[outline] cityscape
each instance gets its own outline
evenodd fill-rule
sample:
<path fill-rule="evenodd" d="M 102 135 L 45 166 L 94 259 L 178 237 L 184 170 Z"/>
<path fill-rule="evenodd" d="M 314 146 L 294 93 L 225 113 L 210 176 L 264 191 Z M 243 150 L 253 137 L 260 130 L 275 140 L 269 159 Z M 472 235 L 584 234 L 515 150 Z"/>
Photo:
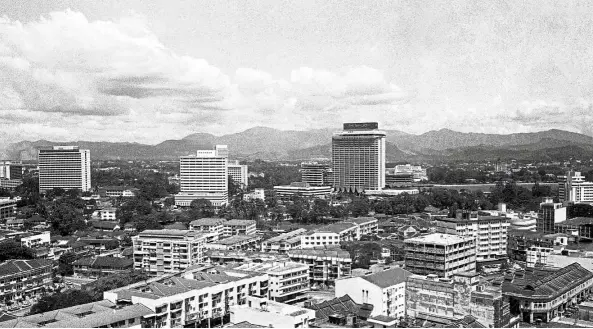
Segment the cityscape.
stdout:
<path fill-rule="evenodd" d="M 0 328 L 592 328 L 593 320 L 593 119 L 590 41 L 592 5 L 575 1 L 517 5 L 512 2 L 474 4 L 466 0 L 417 4 L 407 1 L 366 3 L 316 2 L 207 3 L 114 1 L 94 4 L 74 0 L 14 3 L 0 0 L 5 13 L 0 23 Z"/>

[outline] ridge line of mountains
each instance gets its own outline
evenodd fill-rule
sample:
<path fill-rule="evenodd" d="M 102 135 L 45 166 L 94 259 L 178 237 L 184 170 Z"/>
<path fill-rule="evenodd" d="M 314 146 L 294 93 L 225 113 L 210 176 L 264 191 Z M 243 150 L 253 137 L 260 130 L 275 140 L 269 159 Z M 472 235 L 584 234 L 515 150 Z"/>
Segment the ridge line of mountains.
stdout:
<path fill-rule="evenodd" d="M 17 160 L 36 160 L 38 148 L 57 145 L 78 145 L 84 149 L 90 149 L 93 160 L 176 160 L 181 156 L 191 154 L 200 149 L 210 149 L 217 144 L 227 144 L 232 159 L 249 160 L 287 161 L 331 158 L 331 135 L 340 129 L 319 129 L 304 131 L 285 131 L 264 127 L 253 127 L 242 132 L 220 136 L 204 133 L 195 133 L 178 140 L 167 140 L 155 145 L 124 142 L 99 142 L 81 141 L 55 142 L 43 140 L 33 141 L 25 141 L 9 144 L 3 154 L 6 159 Z M 571 158 L 586 159 L 593 158 L 593 137 L 577 133 L 555 129 L 531 133 L 497 134 L 467 133 L 457 132 L 447 128 L 416 135 L 396 130 L 386 130 L 386 162 L 410 161 L 501 160 L 510 159 L 536 161 L 559 161 Z"/>

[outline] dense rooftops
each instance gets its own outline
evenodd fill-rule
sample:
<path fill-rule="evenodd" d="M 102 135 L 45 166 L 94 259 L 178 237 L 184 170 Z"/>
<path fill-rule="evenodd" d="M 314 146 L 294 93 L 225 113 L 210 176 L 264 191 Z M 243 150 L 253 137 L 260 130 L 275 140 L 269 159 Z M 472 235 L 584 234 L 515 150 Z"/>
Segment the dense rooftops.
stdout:
<path fill-rule="evenodd" d="M 408 243 L 423 243 L 428 244 L 447 245 L 465 242 L 469 240 L 474 240 L 470 237 L 464 237 L 456 235 L 448 234 L 434 233 L 432 234 L 426 235 L 413 238 L 406 239 L 405 242 Z"/>
<path fill-rule="evenodd" d="M 330 257 L 345 258 L 350 259 L 351 257 L 349 252 L 338 248 L 330 249 L 301 249 L 291 250 L 286 253 L 291 257 L 305 256 L 306 257 Z"/>
<path fill-rule="evenodd" d="M 401 268 L 394 268 L 392 269 L 364 276 L 361 277 L 361 278 L 382 288 L 386 288 L 392 286 L 405 282 L 408 276 L 412 275 L 412 273 Z"/>
<path fill-rule="evenodd" d="M 253 240 L 257 240 L 261 238 L 259 236 L 251 235 L 235 235 L 216 241 L 212 242 L 212 244 L 225 245 L 233 245 L 235 244 Z"/>
<path fill-rule="evenodd" d="M 39 259 L 34 259 L 32 260 L 10 260 L 0 265 L 0 276 L 4 276 L 16 274 L 28 271 L 37 269 L 48 266 L 52 266 L 53 262 L 49 260 Z"/>
<path fill-rule="evenodd" d="M 107 257 L 98 257 L 94 258 L 90 257 L 84 258 L 79 259 L 73 262 L 73 265 L 82 266 L 86 266 L 98 268 L 124 268 L 133 267 L 134 262 L 133 259 L 128 259 L 124 258 L 105 256 Z"/>
<path fill-rule="evenodd" d="M 207 234 L 199 232 L 186 230 L 148 230 L 141 232 L 138 236 L 142 238 L 159 237 L 184 238 L 193 238 L 203 236 Z"/>
<path fill-rule="evenodd" d="M 203 218 L 195 220 L 194 220 L 190 222 L 191 227 L 192 226 L 209 226 L 220 225 L 227 221 L 223 218 Z"/>

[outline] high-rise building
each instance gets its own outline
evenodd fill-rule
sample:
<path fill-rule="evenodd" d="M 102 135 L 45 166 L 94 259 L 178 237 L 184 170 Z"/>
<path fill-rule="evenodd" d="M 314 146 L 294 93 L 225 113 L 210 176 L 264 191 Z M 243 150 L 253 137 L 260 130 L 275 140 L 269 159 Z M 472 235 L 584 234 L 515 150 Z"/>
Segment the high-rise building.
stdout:
<path fill-rule="evenodd" d="M 248 184 L 248 165 L 240 165 L 238 161 L 229 161 L 227 166 L 228 170 L 228 175 L 232 177 L 233 181 L 241 186 L 241 188 L 245 188 Z"/>
<path fill-rule="evenodd" d="M 5 161 L 0 161 L 0 179 L 19 180 L 21 180 L 23 176 L 22 173 L 23 169 L 22 165 L 15 163 L 11 162 L 13 161 L 3 160 Z"/>
<path fill-rule="evenodd" d="M 386 133 L 378 130 L 378 125 L 375 121 L 371 123 L 345 123 L 343 131 L 334 134 L 332 138 L 332 158 L 333 185 L 336 191 L 362 192 L 367 189 L 374 190 L 379 190 L 385 187 L 385 141 Z"/>
<path fill-rule="evenodd" d="M 331 181 L 329 181 L 331 170 L 330 166 L 327 164 L 322 164 L 315 162 L 302 162 L 301 165 L 301 181 L 310 185 L 313 186 L 331 185 Z"/>
<path fill-rule="evenodd" d="M 579 172 L 568 171 L 566 176 L 561 176 L 559 186 L 559 196 L 560 202 L 587 203 L 593 203 L 593 182 L 589 182 L 585 181 L 585 177 Z"/>
<path fill-rule="evenodd" d="M 554 203 L 552 198 L 544 198 L 544 202 L 540 203 L 540 207 L 537 220 L 536 221 L 536 229 L 538 232 L 549 233 L 555 233 L 555 224 L 566 221 L 567 215 L 567 208 L 561 203 Z"/>
<path fill-rule="evenodd" d="M 51 149 L 41 149 L 38 154 L 39 176 L 39 189 L 42 194 L 54 188 L 61 188 L 66 190 L 75 189 L 85 192 L 91 189 L 90 150 L 82 150 L 77 146 L 55 146 Z"/>
<path fill-rule="evenodd" d="M 179 206 L 189 206 L 193 200 L 200 199 L 204 199 L 210 201 L 214 207 L 219 207 L 229 202 L 228 201 L 228 149 L 226 145 L 217 145 L 214 150 L 198 150 L 196 155 L 180 156 L 180 192 L 175 197 L 175 204 Z"/>

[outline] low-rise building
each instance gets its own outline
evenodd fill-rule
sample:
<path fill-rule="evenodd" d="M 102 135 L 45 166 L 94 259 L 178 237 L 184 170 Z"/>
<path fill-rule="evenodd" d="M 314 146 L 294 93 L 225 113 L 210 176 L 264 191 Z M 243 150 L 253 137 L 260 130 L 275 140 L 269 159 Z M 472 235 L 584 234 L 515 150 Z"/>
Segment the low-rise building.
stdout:
<path fill-rule="evenodd" d="M 224 221 L 223 226 L 222 237 L 228 237 L 236 235 L 254 235 L 256 232 L 256 221 L 252 220 L 231 219 L 233 220 Z"/>
<path fill-rule="evenodd" d="M 359 235 L 359 226 L 353 223 L 340 222 L 340 223 L 331 224 L 314 230 L 311 232 L 301 236 L 301 248 L 304 249 L 317 248 L 327 246 L 332 247 L 339 246 L 341 241 L 355 241 Z"/>
<path fill-rule="evenodd" d="M 358 226 L 356 240 L 360 240 L 363 235 L 370 235 L 378 233 L 378 220 L 373 217 L 360 217 L 356 218 L 349 218 L 343 222 L 352 223 Z"/>
<path fill-rule="evenodd" d="M 575 234 L 580 238 L 584 238 L 593 239 L 593 218 L 589 217 L 577 217 L 575 218 L 569 219 L 563 222 L 557 223 L 554 226 L 554 230 L 556 233 Z"/>
<path fill-rule="evenodd" d="M 112 274 L 121 274 L 128 273 L 134 269 L 134 259 L 107 256 L 102 257 L 87 257 L 76 260 L 72 264 L 75 276 L 95 279 L 104 276 Z"/>
<path fill-rule="evenodd" d="M 139 191 L 140 190 L 136 188 L 132 188 L 124 186 L 107 186 L 99 188 L 99 194 L 114 198 L 121 197 L 133 197 L 137 195 Z"/>
<path fill-rule="evenodd" d="M 252 191 L 243 195 L 243 200 L 248 201 L 260 199 L 259 200 L 265 201 L 265 193 L 263 188 L 257 188 Z"/>
<path fill-rule="evenodd" d="M 289 185 L 278 186 L 274 186 L 274 191 L 276 192 L 276 196 L 281 200 L 289 201 L 292 197 L 298 195 L 308 198 L 319 198 L 323 199 L 328 198 L 332 191 L 332 186 L 312 186 L 308 183 L 302 182 L 294 182 Z"/>
<path fill-rule="evenodd" d="M 311 323 L 315 320 L 315 311 L 297 306 L 285 304 L 262 298 L 254 297 L 247 297 L 247 303 L 242 305 L 235 305 L 231 307 L 231 322 L 238 324 L 247 322 L 252 325 L 260 326 L 270 328 L 308 328 Z M 244 328 L 248 326 L 240 326 Z"/>
<path fill-rule="evenodd" d="M 21 302 L 40 297 L 44 293 L 46 288 L 52 284 L 52 274 L 53 262 L 49 260 L 38 259 L 32 260 L 10 260 L 0 265 L 0 286 L 2 286 L 2 290 L 0 290 L 0 305 L 6 305 L 8 302 L 13 303 Z"/>
<path fill-rule="evenodd" d="M 50 232 L 48 231 L 37 233 L 26 233 L 20 236 L 20 240 L 21 246 L 31 248 L 46 247 L 50 245 Z"/>
<path fill-rule="evenodd" d="M 334 249 L 327 248 L 329 249 L 313 249 L 291 250 L 287 252 L 289 258 L 293 261 L 306 264 L 309 266 L 309 278 L 311 283 L 316 284 L 332 284 L 337 279 L 351 275 L 352 265 L 352 259 L 348 251 L 342 250 L 338 248 Z"/>
<path fill-rule="evenodd" d="M 214 327 L 230 322 L 230 313 L 232 305 L 242 305 L 247 303 L 247 297 L 252 296 L 264 297 L 268 295 L 268 274 L 209 266 L 195 266 L 186 270 L 181 273 L 165 275 L 149 280 L 108 291 L 104 293 L 104 298 L 119 305 L 134 304 L 143 304 L 155 313 L 155 317 L 146 317 L 145 327 Z"/>
<path fill-rule="evenodd" d="M 371 304 L 358 304 L 348 295 L 343 295 L 345 296 L 338 297 L 318 303 L 313 303 L 310 301 L 305 302 L 305 307 L 315 311 L 315 320 L 312 326 L 319 328 L 341 328 L 339 327 L 362 328 L 369 327 L 367 321 L 371 316 L 374 306 Z"/>
<path fill-rule="evenodd" d="M 520 315 L 523 322 L 532 323 L 538 319 L 543 322 L 548 322 L 561 314 L 568 308 L 575 305 L 585 297 L 590 295 L 593 290 L 593 274 L 576 262 L 559 270 L 540 273 L 538 271 L 526 272 L 521 276 L 516 276 L 511 280 L 504 281 L 502 287 L 504 296 L 509 298 L 512 315 Z"/>
<path fill-rule="evenodd" d="M 449 234 L 434 233 L 427 235 L 421 236 L 405 240 L 405 266 L 407 270 L 413 273 L 422 275 L 431 274 L 435 274 L 441 277 L 448 277 L 456 273 L 476 271 L 476 261 L 475 238 Z"/>
<path fill-rule="evenodd" d="M 47 328 L 145 328 L 149 325 L 146 319 L 155 318 L 154 311 L 141 304 L 137 304 L 119 307 L 110 301 L 102 300 L 103 301 L 94 302 L 26 316 L 11 320 L 0 322 L 0 328 L 34 328 L 38 327 Z"/>
<path fill-rule="evenodd" d="M 544 234 L 539 232 L 519 231 L 509 232 L 507 250 L 510 259 L 518 261 L 527 262 L 529 249 L 533 247 L 537 247 L 546 248 L 551 250 L 554 246 L 552 242 L 544 238 Z M 538 251 L 536 249 L 530 251 Z"/>
<path fill-rule="evenodd" d="M 206 262 L 214 264 L 241 263 L 249 263 L 253 262 L 257 263 L 270 262 L 277 262 L 290 261 L 286 254 L 263 252 L 259 252 L 235 250 L 231 251 L 225 250 L 206 250 L 205 254 L 206 256 Z"/>
<path fill-rule="evenodd" d="M 277 236 L 266 240 L 262 242 L 261 247 L 261 252 L 272 252 L 285 253 L 290 250 L 295 249 L 301 249 L 301 236 L 307 233 L 307 230 L 303 228 L 299 228 L 290 232 L 283 233 Z"/>
<path fill-rule="evenodd" d="M 116 215 L 117 209 L 113 207 L 107 207 L 99 209 L 98 209 L 93 212 L 91 216 L 91 218 L 98 220 L 105 221 L 115 221 L 117 220 Z"/>
<path fill-rule="evenodd" d="M 270 262 L 266 263 L 253 263 L 243 264 L 235 269 L 261 273 L 266 273 L 269 278 L 268 298 L 278 302 L 286 302 L 293 301 L 302 296 L 305 292 L 310 290 L 309 275 L 309 266 L 304 264 L 293 262 Z"/>
<path fill-rule="evenodd" d="M 24 227 L 25 219 L 22 218 L 8 217 L 5 222 L 4 227 L 6 230 L 22 230 Z"/>
<path fill-rule="evenodd" d="M 236 235 L 209 243 L 206 243 L 205 247 L 206 249 L 225 250 L 254 250 L 259 249 L 259 242 L 261 239 L 261 237 L 254 235 Z"/>
<path fill-rule="evenodd" d="M 204 262 L 204 256 L 203 251 L 207 238 L 212 233 L 207 233 L 183 230 L 147 230 L 132 238 L 134 247 L 134 268 L 137 270 L 143 270 L 148 274 L 152 276 L 161 275 L 165 273 L 176 273 L 194 264 Z"/>
<path fill-rule="evenodd" d="M 406 287 L 406 301 L 407 307 L 406 312 L 407 316 L 441 326 L 448 326 L 461 320 L 467 316 L 473 316 L 483 327 L 498 328 L 512 327 L 516 325 L 519 319 L 512 319 L 509 311 L 510 305 L 503 295 L 500 287 L 486 285 L 479 282 L 479 276 L 474 273 L 458 273 L 449 278 L 440 278 L 433 274 L 427 276 L 413 275 L 408 277 Z"/>
<path fill-rule="evenodd" d="M 377 316 L 381 315 L 396 318 L 404 317 L 406 301 L 405 294 L 407 277 L 412 273 L 400 268 L 395 268 L 364 276 L 340 279 L 335 281 L 335 296 L 349 295 L 358 304 L 367 303 L 374 305 L 372 316 Z"/>
<path fill-rule="evenodd" d="M 223 231 L 224 227 L 223 224 L 227 221 L 223 218 L 202 218 L 190 222 L 189 226 L 191 230 L 198 231 L 214 233 L 213 240 L 217 240 L 223 236 Z"/>
<path fill-rule="evenodd" d="M 526 248 L 526 258 L 525 263 L 526 267 L 535 267 L 540 265 L 544 265 L 548 264 L 548 258 L 554 250 L 552 248 L 535 246 Z"/>
<path fill-rule="evenodd" d="M 15 199 L 4 198 L 0 198 L 0 219 L 2 219 L 10 217 L 14 217 L 16 213 L 16 208 L 17 200 Z"/>

